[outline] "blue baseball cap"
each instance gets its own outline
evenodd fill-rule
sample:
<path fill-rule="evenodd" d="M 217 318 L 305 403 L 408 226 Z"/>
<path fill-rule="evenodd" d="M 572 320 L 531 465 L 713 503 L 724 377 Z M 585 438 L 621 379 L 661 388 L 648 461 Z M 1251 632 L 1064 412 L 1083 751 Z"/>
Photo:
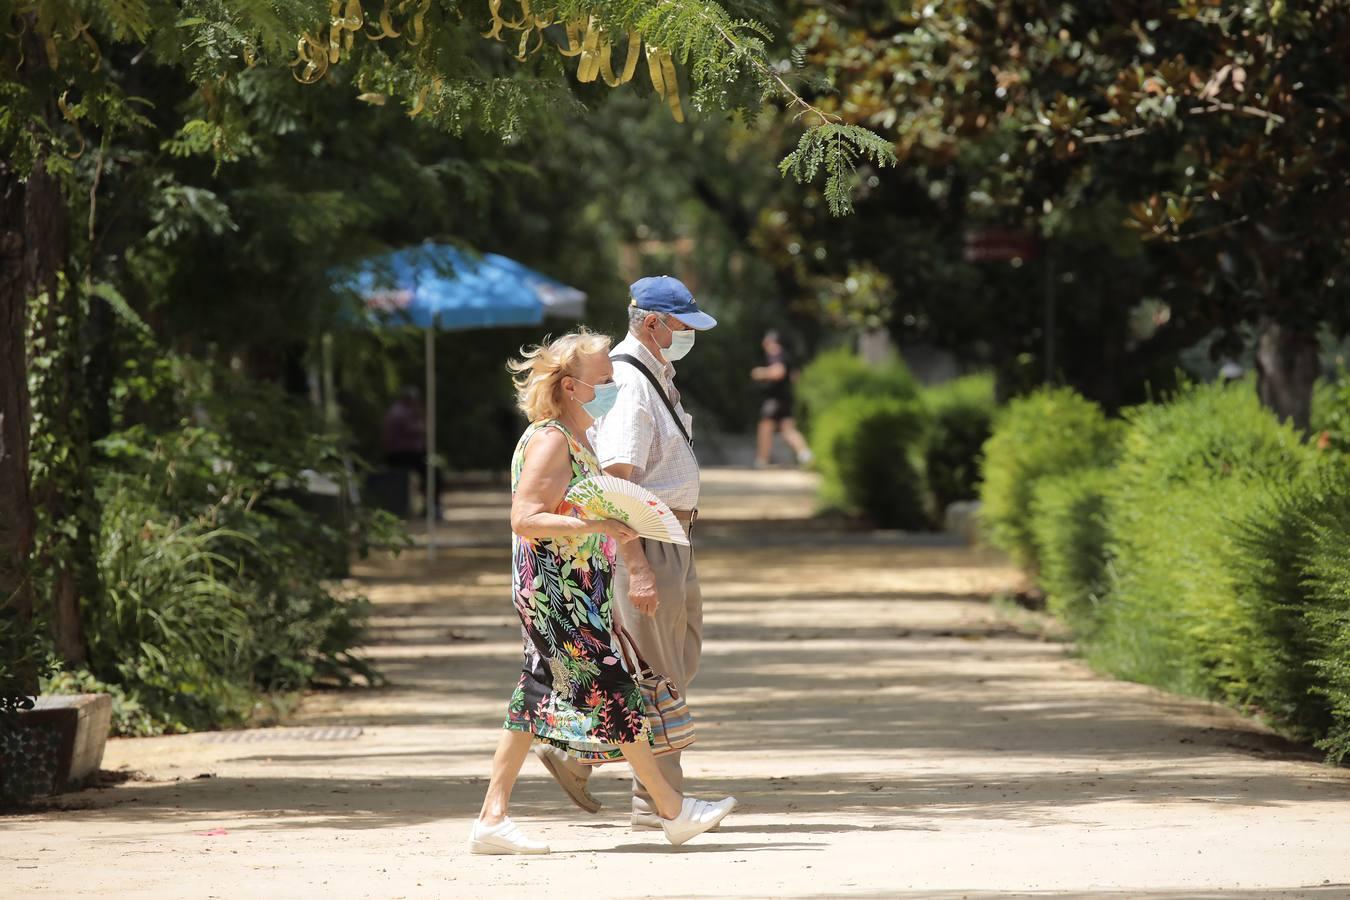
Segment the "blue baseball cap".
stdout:
<path fill-rule="evenodd" d="M 680 280 L 668 275 L 643 277 L 630 286 L 631 305 L 650 312 L 669 315 L 695 330 L 709 330 L 717 325 L 716 319 L 700 310 L 691 292 Z"/>

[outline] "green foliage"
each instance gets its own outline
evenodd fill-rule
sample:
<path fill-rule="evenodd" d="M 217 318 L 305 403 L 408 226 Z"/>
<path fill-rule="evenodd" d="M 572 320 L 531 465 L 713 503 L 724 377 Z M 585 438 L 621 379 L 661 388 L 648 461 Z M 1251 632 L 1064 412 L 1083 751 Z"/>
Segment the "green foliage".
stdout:
<path fill-rule="evenodd" d="M 1050 608 L 1070 625 L 1090 662 L 1112 674 L 1187 693 L 1221 699 L 1261 715 L 1296 738 L 1317 741 L 1333 762 L 1350 755 L 1350 557 L 1345 537 L 1350 531 L 1350 472 L 1338 450 L 1302 444 L 1299 434 L 1260 406 L 1247 385 L 1188 386 L 1167 401 L 1130 409 L 1116 467 L 1086 467 L 1034 480 L 1030 510 L 1040 586 L 1048 593 Z M 990 464 L 1001 467 L 997 454 L 1017 448 L 1015 443 L 990 441 Z"/>
<path fill-rule="evenodd" d="M 241 567 L 232 543 L 246 539 L 200 518 L 178 525 L 137 491 L 133 482 L 112 484 L 103 496 L 105 526 L 99 536 L 99 569 L 106 585 L 103 603 L 89 605 L 83 612 L 91 672 L 102 681 L 118 685 L 168 730 L 186 730 L 240 722 L 250 703 L 249 678 L 250 625 L 246 600 L 237 582 Z"/>
<path fill-rule="evenodd" d="M 793 176 L 799 182 L 812 181 L 822 169 L 827 175 L 823 192 L 830 212 L 835 215 L 845 215 L 853 212 L 852 197 L 855 187 L 852 181 L 860 162 L 873 164 L 879 167 L 894 165 L 896 161 L 894 146 L 888 141 L 860 126 L 830 122 L 813 127 L 803 133 L 796 149 L 780 162 L 780 171 Z"/>
<path fill-rule="evenodd" d="M 9 607 L 0 607 L 0 718 L 17 711 L 41 676 L 50 670 L 51 658 L 48 637 L 36 621 L 20 621 Z"/>
<path fill-rule="evenodd" d="M 101 681 L 86 669 L 55 671 L 42 682 L 41 692 L 48 694 L 69 694 L 96 693 L 109 695 L 112 705 L 112 733 L 129 737 L 143 737 L 154 736 L 177 729 L 176 724 L 166 720 L 162 711 L 157 715 L 151 712 L 133 695 L 128 693 L 120 684 Z"/>
<path fill-rule="evenodd" d="M 923 390 L 922 396 L 931 413 L 931 423 L 924 440 L 923 467 L 935 514 L 939 519 L 949 503 L 977 498 L 983 447 L 990 435 L 996 410 L 993 379 L 991 373 L 979 373 L 961 377 Z"/>
<path fill-rule="evenodd" d="M 1318 592 L 1309 582 L 1309 560 L 1317 551 L 1312 531 L 1345 517 L 1350 488 L 1338 466 L 1331 465 L 1287 483 L 1271 485 L 1269 494 L 1251 514 L 1233 524 L 1234 550 L 1229 559 L 1236 576 L 1235 589 L 1237 602 L 1250 623 L 1250 703 L 1302 739 L 1324 736 L 1332 721 L 1325 695 L 1319 692 L 1320 679 L 1313 661 L 1319 656 L 1317 616 L 1321 592 L 1335 589 L 1334 581 Z"/>
<path fill-rule="evenodd" d="M 1314 390 L 1311 429 L 1314 433 L 1325 433 L 1327 445 L 1343 453 L 1350 453 L 1350 374 L 1343 368 L 1338 372 L 1335 380 L 1325 379 L 1319 381 Z"/>
<path fill-rule="evenodd" d="M 1035 482 L 1030 505 L 1031 532 L 1040 566 L 1038 581 L 1045 593 L 1050 611 L 1065 621 L 1080 638 L 1090 638 L 1096 629 L 1101 605 L 1106 597 L 1109 584 L 1106 553 L 1107 531 L 1107 497 L 1113 472 L 1106 468 L 1082 467 L 1062 474 L 1043 477 Z"/>
<path fill-rule="evenodd" d="M 1263 650 L 1254 635 L 1262 631 L 1260 619 L 1239 598 L 1240 570 L 1233 562 L 1239 552 L 1235 523 L 1256 516 L 1268 497 L 1271 484 L 1289 484 L 1306 472 L 1312 456 L 1291 427 L 1281 426 L 1244 385 L 1187 387 L 1167 404 L 1152 404 L 1131 410 L 1120 464 L 1112 482 L 1108 550 L 1117 576 L 1091 656 L 1111 672 L 1169 688 L 1247 703 L 1260 692 L 1256 669 Z"/>
<path fill-rule="evenodd" d="M 880 394 L 852 394 L 834 402 L 814 419 L 811 440 L 822 477 L 822 499 L 827 505 L 865 515 L 875 526 L 918 530 L 928 525 L 923 500 L 922 480 L 914 460 L 927 423 L 927 410 L 916 397 L 902 398 Z"/>
<path fill-rule="evenodd" d="M 1306 614 L 1312 637 L 1311 665 L 1318 675 L 1317 693 L 1329 707 L 1331 724 L 1317 745 L 1327 751 L 1330 762 L 1342 763 L 1350 754 L 1350 545 L 1345 538 L 1350 532 L 1350 480 L 1341 471 L 1334 492 L 1328 492 L 1324 506 L 1313 519 L 1307 532 L 1312 541 L 1303 557 L 1304 584 L 1313 601 Z"/>
<path fill-rule="evenodd" d="M 241 722 L 259 691 L 294 691 L 317 681 L 345 684 L 358 677 L 373 684 L 380 676 L 352 651 L 361 639 L 368 604 L 332 581 L 351 551 L 401 543 L 386 515 L 354 510 L 339 497 L 322 509 L 304 488 L 314 477 L 347 484 L 344 452 L 311 411 L 275 390 L 183 359 L 157 376 L 131 375 L 125 396 L 160 425 L 130 425 L 98 443 L 103 463 L 96 470 L 102 523 L 97 542 L 97 569 L 104 597 L 82 608 L 88 652 L 86 677 L 117 687 L 129 705 L 120 726 L 133 733 L 187 730 Z M 172 412 L 189 408 L 207 425 L 187 425 Z"/>
<path fill-rule="evenodd" d="M 795 388 L 799 417 L 810 430 L 813 420 L 829 411 L 845 398 L 864 396 L 906 402 L 916 399 L 920 385 L 900 359 L 894 356 L 882 365 L 873 365 L 846 348 L 839 348 L 819 354 L 803 370 Z"/>
<path fill-rule="evenodd" d="M 1110 464 L 1115 456 L 1118 439 L 1118 426 L 1108 421 L 1100 408 L 1068 388 L 1045 388 L 1011 402 L 996 418 L 992 435 L 985 444 L 981 486 L 982 516 L 994 544 L 1009 553 L 1018 565 L 1033 571 L 1040 566 L 1031 523 L 1031 505 L 1037 479 Z"/>

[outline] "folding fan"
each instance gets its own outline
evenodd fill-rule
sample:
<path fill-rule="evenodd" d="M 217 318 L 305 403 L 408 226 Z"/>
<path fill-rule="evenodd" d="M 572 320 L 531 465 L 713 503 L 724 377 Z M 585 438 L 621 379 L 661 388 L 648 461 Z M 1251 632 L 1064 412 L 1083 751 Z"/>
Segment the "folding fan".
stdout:
<path fill-rule="evenodd" d="M 650 491 L 632 482 L 612 476 L 605 475 L 588 478 L 579 482 L 570 489 L 566 496 L 566 501 L 582 509 L 593 519 L 615 519 L 623 522 L 636 531 L 640 537 L 668 543 L 688 545 L 689 541 L 681 525 L 667 504 Z"/>

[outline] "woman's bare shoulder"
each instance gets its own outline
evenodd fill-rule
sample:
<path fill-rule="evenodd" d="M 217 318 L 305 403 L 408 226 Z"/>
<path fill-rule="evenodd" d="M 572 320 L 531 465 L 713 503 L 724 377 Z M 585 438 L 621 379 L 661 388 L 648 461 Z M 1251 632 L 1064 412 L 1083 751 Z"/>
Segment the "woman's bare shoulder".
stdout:
<path fill-rule="evenodd" d="M 561 428 L 550 425 L 545 425 L 538 428 L 530 438 L 525 448 L 525 455 L 527 460 L 533 459 L 543 462 L 552 462 L 560 458 L 565 458 L 570 455 L 568 438 Z"/>

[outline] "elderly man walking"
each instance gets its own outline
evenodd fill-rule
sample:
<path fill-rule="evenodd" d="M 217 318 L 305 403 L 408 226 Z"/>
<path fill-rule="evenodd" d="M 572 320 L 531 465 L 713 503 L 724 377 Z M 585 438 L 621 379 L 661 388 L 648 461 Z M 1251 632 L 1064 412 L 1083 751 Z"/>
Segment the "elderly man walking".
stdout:
<path fill-rule="evenodd" d="M 593 442 L 602 466 L 608 473 L 644 485 L 668 504 L 691 535 L 699 497 L 699 471 L 692 447 L 692 418 L 683 410 L 672 363 L 684 357 L 693 346 L 696 332 L 715 328 L 717 320 L 701 311 L 687 286 L 671 276 L 644 277 L 631 285 L 627 337 L 612 350 L 615 381 L 622 385 L 615 407 L 594 425 Z M 645 660 L 684 692 L 699 670 L 703 628 L 702 597 L 691 547 L 644 540 L 625 545 L 615 574 L 614 597 L 620 621 L 634 637 Z M 536 752 L 578 807 L 594 812 L 601 806 L 585 787 L 589 771 L 553 747 L 539 746 Z M 660 828 L 660 820 L 647 789 L 635 778 L 633 788 L 632 823 L 634 828 Z M 668 783 L 682 791 L 683 777 L 679 752 L 656 757 Z"/>

